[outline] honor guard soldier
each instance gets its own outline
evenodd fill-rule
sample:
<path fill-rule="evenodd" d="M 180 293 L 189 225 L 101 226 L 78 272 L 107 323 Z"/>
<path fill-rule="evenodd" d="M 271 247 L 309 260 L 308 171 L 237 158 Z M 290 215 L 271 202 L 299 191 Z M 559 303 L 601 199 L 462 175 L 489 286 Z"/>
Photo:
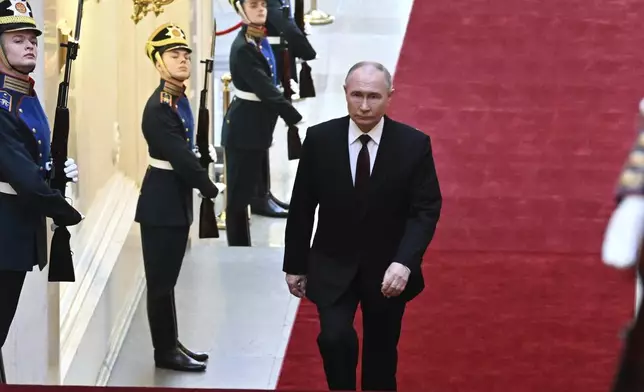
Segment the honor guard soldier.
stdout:
<path fill-rule="evenodd" d="M 251 242 L 248 221 L 247 207 L 257 193 L 256 188 L 262 177 L 263 164 L 267 159 L 268 150 L 272 142 L 273 134 L 278 117 L 282 117 L 288 126 L 297 125 L 303 118 L 276 86 L 274 72 L 266 55 L 266 49 L 263 44 L 266 33 L 267 4 L 265 0 L 229 0 L 242 19 L 244 25 L 231 46 L 230 59 L 230 69 L 233 83 L 236 89 L 235 96 L 225 116 L 222 131 L 222 144 L 225 148 L 227 189 L 226 230 L 229 246 L 250 246 Z"/>
<path fill-rule="evenodd" d="M 272 50 L 262 49 L 265 54 L 270 67 L 273 72 L 276 83 L 283 80 L 284 64 L 284 49 L 281 43 L 282 33 L 287 42 L 291 74 L 291 87 L 294 92 L 299 91 L 295 61 L 295 57 L 307 61 L 315 59 L 317 54 L 305 35 L 296 24 L 292 17 L 286 19 L 282 10 L 286 7 L 292 10 L 288 0 L 267 0 L 267 14 L 266 29 L 267 35 L 266 40 L 270 45 Z M 262 166 L 255 196 L 250 203 L 252 213 L 265 216 L 283 218 L 287 217 L 289 205 L 275 197 L 270 190 L 271 185 L 270 176 L 270 156 L 267 150 L 262 162 Z M 293 99 L 297 98 L 295 93 Z"/>
<path fill-rule="evenodd" d="M 271 186 L 270 173 L 270 155 L 268 150 L 266 150 L 261 165 L 259 179 L 255 188 L 255 194 L 251 200 L 250 204 L 252 213 L 264 216 L 278 218 L 286 218 L 288 215 L 288 204 L 281 201 L 274 196 L 270 190 Z M 260 51 L 268 63 L 271 70 L 271 77 L 273 82 L 276 87 L 280 88 L 280 84 L 277 73 L 274 71 L 278 69 L 276 59 L 270 42 L 269 37 L 264 37 L 259 44 Z"/>
<path fill-rule="evenodd" d="M 617 193 L 617 201 L 618 205 L 611 217 L 606 231 L 602 248 L 602 260 L 608 265 L 619 269 L 636 267 L 639 283 L 644 276 L 644 269 L 642 240 L 644 239 L 644 99 L 640 103 L 640 127 L 636 142 L 629 155 L 620 177 Z M 644 391 L 644 313 L 640 305 L 633 323 L 628 329 L 618 370 L 613 383 L 611 392 L 627 392 Z"/>
<path fill-rule="evenodd" d="M 295 82 L 293 90 L 299 91 L 295 62 L 295 58 L 299 58 L 305 61 L 310 61 L 315 59 L 317 55 L 305 34 L 297 25 L 292 15 L 292 8 L 289 0 L 267 0 L 268 12 L 266 26 L 268 38 L 274 52 L 277 63 L 278 80 L 282 80 L 282 73 L 284 69 L 283 62 L 281 39 L 282 33 L 288 44 L 288 50 L 290 55 L 291 69 L 291 78 Z M 289 13 L 290 17 L 286 19 L 283 13 L 283 8 L 289 8 Z"/>
<path fill-rule="evenodd" d="M 191 65 L 191 50 L 183 30 L 175 24 L 169 23 L 160 26 L 152 33 L 146 45 L 146 53 L 160 74 L 160 83 L 147 102 L 142 117 L 142 132 L 148 145 L 149 165 L 143 180 L 134 221 L 140 223 L 143 257 L 147 284 L 147 309 L 156 367 L 182 371 L 204 371 L 208 354 L 191 352 L 179 342 L 174 288 L 178 278 L 187 246 L 190 228 L 193 218 L 193 189 L 198 189 L 200 197 L 215 198 L 220 190 L 210 179 L 207 171 L 200 164 L 195 144 L 193 115 L 185 91 L 184 82 L 190 77 Z"/>
<path fill-rule="evenodd" d="M 38 39 L 42 33 L 36 26 L 31 7 L 26 1 L 14 0 L 0 1 L 0 251 L 3 255 L 0 259 L 0 347 L 4 345 L 19 302 L 19 298 L 27 272 L 37 265 L 42 270 L 47 263 L 47 238 L 46 217 L 52 218 L 57 225 L 72 226 L 82 221 L 82 215 L 69 204 L 61 193 L 51 189 L 48 183 L 50 168 L 50 129 L 46 115 L 34 90 L 34 81 L 28 76 L 36 68 Z M 78 172 L 76 164 L 69 158 L 65 164 L 65 172 L 68 178 L 77 181 Z M 2 371 L 0 382 L 5 382 Z M 3 368 L 0 355 L 0 370 Z"/>

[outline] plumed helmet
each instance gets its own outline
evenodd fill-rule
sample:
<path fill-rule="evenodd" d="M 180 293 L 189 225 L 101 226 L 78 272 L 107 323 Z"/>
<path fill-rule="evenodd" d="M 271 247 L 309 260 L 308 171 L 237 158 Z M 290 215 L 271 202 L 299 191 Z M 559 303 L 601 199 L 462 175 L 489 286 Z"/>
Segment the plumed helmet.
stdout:
<path fill-rule="evenodd" d="M 43 32 L 37 27 L 30 4 L 25 0 L 2 0 L 0 3 L 0 34 L 5 32 L 25 30 L 34 31 L 38 37 Z"/>
<path fill-rule="evenodd" d="M 184 49 L 190 52 L 192 52 L 185 33 L 179 26 L 173 23 L 165 23 L 157 28 L 150 36 L 146 44 L 146 54 L 153 63 L 161 62 L 161 56 L 165 51 L 177 49 Z"/>

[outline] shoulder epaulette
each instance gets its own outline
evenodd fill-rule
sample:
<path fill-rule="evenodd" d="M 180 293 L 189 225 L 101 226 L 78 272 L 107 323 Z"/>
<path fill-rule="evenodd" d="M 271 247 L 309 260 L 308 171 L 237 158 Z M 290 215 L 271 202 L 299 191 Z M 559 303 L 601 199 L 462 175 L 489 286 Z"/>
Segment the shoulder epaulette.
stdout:
<path fill-rule="evenodd" d="M 11 112 L 12 106 L 12 96 L 7 92 L 3 90 L 0 90 L 0 108 L 4 109 L 10 112 Z"/>

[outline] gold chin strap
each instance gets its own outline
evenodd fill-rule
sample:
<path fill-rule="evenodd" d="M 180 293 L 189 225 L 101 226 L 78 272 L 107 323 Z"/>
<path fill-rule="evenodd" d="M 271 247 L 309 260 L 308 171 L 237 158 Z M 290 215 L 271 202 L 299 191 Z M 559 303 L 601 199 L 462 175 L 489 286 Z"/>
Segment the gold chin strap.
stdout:
<path fill-rule="evenodd" d="M 3 45 L 0 42 L 0 61 L 9 69 L 24 75 L 29 75 L 29 73 L 25 73 L 17 69 L 10 64 L 6 56 Z"/>
<path fill-rule="evenodd" d="M 170 73 L 162 59 L 161 55 L 157 52 L 153 55 L 157 63 L 160 64 L 161 68 L 161 76 L 165 79 L 166 77 L 170 78 L 172 77 Z"/>
<path fill-rule="evenodd" d="M 238 13 L 242 19 L 242 22 L 245 24 L 249 24 L 251 23 L 248 18 L 243 9 L 243 7 L 240 1 L 235 1 L 235 7 Z"/>
<path fill-rule="evenodd" d="M 163 80 L 170 81 L 174 83 L 183 84 L 184 82 L 178 79 L 177 79 L 170 73 L 162 59 L 160 54 L 157 52 L 154 56 L 155 60 L 161 65 L 161 68 L 160 75 Z"/>

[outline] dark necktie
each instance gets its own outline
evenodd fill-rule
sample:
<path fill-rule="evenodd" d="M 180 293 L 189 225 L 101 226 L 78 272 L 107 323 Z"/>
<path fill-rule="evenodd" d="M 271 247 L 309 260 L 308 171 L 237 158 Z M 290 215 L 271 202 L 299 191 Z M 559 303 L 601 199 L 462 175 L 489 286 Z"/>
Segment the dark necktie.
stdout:
<path fill-rule="evenodd" d="M 359 137 L 360 142 L 363 144 L 358 156 L 355 177 L 355 188 L 360 198 L 366 197 L 370 175 L 370 155 L 368 149 L 368 144 L 371 139 L 370 135 L 364 134 Z"/>

